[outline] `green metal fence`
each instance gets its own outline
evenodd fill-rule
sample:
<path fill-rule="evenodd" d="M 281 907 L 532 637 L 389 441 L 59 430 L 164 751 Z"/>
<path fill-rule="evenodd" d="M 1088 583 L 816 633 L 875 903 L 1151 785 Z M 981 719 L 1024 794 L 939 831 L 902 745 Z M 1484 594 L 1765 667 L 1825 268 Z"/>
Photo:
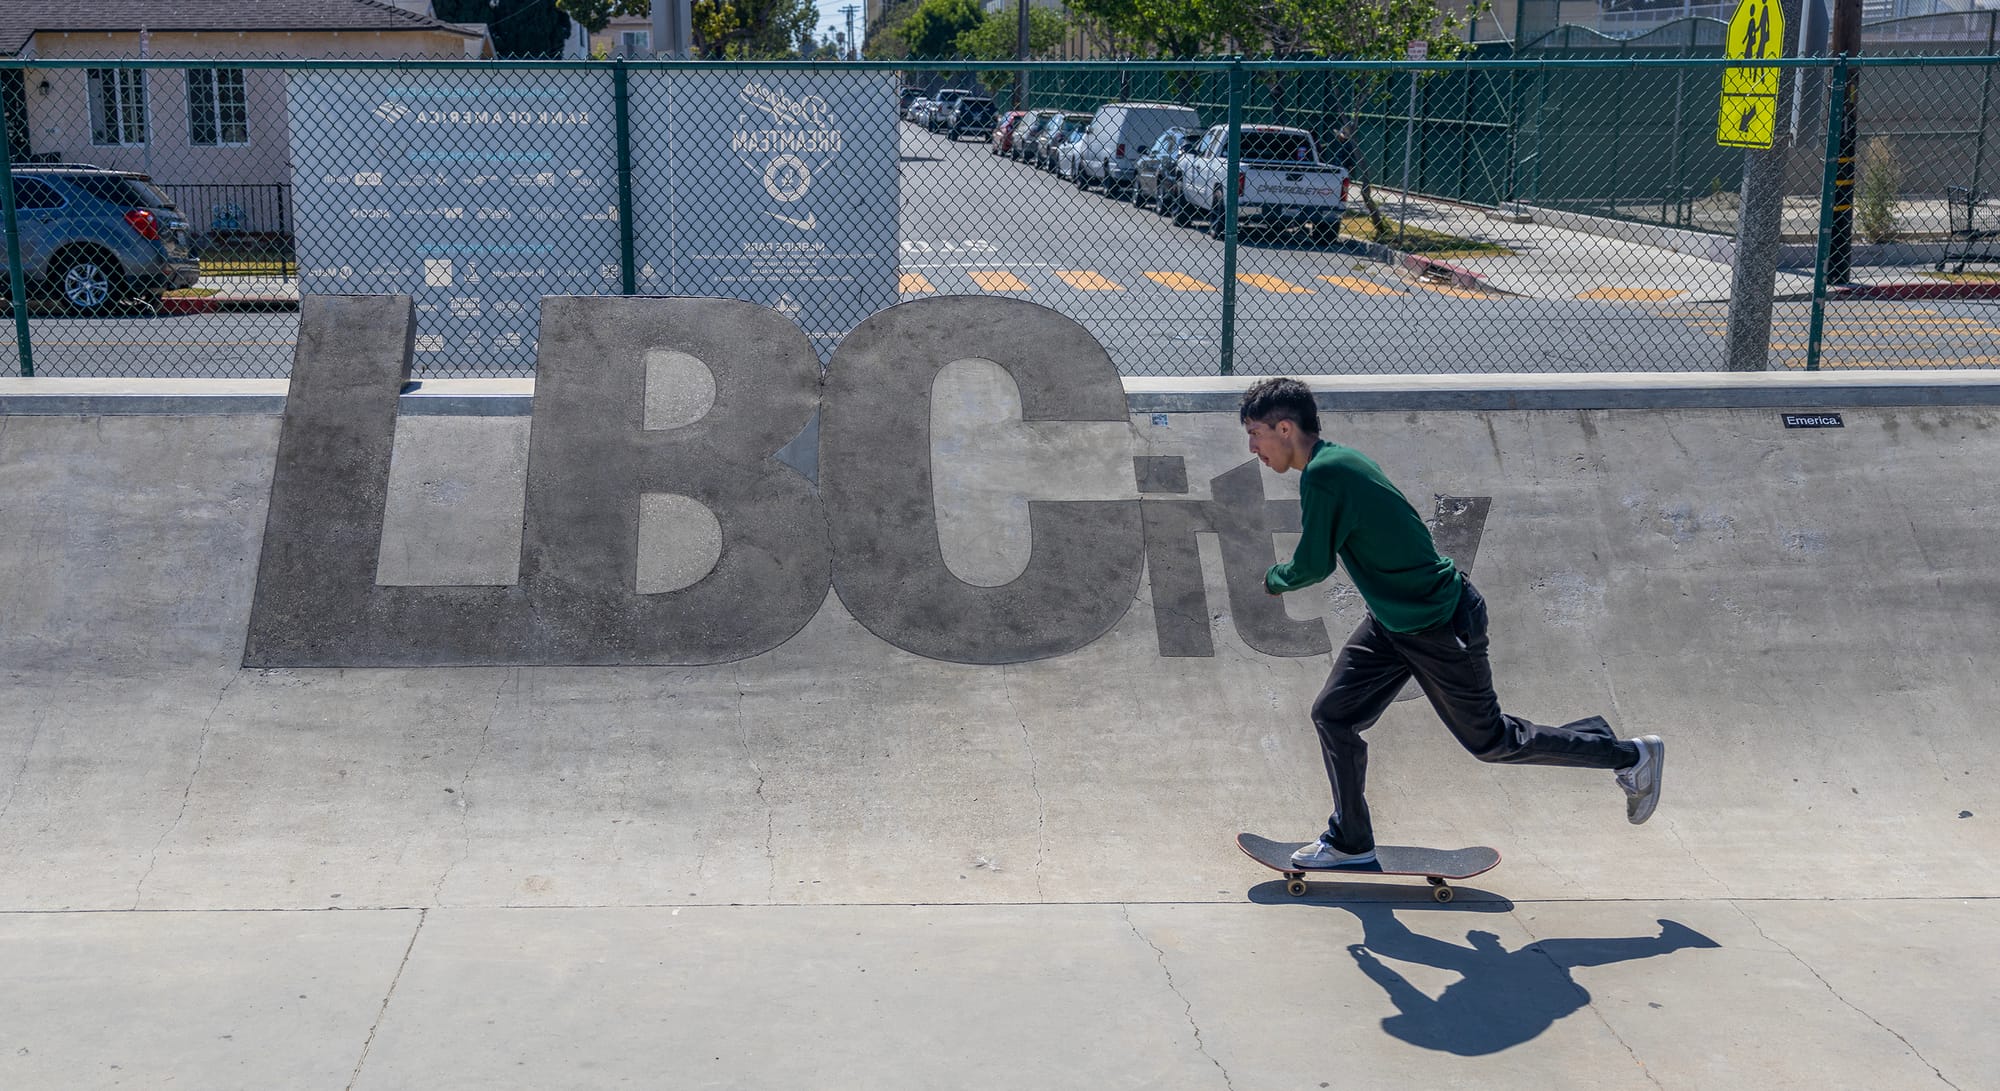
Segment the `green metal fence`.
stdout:
<path fill-rule="evenodd" d="M 867 312 L 931 294 L 997 293 L 1035 300 L 1087 326 L 1126 374 L 1508 372 L 1990 366 L 2000 362 L 1994 231 L 1993 57 L 1917 55 L 1789 62 L 1775 153 L 1717 146 L 1721 61 L 1704 20 L 1590 56 L 1544 48 L 1511 58 L 1428 63 L 1247 61 L 971 63 L 293 62 L 249 59 L 49 61 L 0 64 L 9 321 L 3 346 L 25 376 L 283 376 L 289 369 L 302 293 L 403 293 L 417 306 L 416 368 L 422 376 L 531 374 L 541 295 L 690 294 L 744 297 L 792 315 L 826 355 Z M 1746 154 L 1783 156 L 1773 317 L 1755 358 L 1728 352 Z M 1828 87 L 1857 74 L 1855 177 L 1837 171 Z M 995 115 L 910 114 L 903 88 L 928 100 L 951 88 L 994 101 Z M 1016 107 L 1053 119 L 1054 136 L 1029 148 L 1000 128 Z M 1100 108 L 1119 102 L 1155 104 L 1114 132 Z M 1166 125 L 1188 129 L 1189 144 L 1157 145 Z"/>

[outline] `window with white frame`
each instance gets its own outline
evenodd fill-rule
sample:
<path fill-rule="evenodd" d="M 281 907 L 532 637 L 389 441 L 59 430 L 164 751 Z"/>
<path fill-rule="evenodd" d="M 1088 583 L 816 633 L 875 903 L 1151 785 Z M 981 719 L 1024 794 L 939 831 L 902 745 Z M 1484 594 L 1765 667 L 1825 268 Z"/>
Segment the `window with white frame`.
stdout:
<path fill-rule="evenodd" d="M 623 31 L 619 37 L 619 56 L 629 58 L 644 58 L 650 53 L 650 31 Z"/>
<path fill-rule="evenodd" d="M 244 70 L 239 68 L 199 68 L 186 70 L 190 146 L 244 145 L 248 143 L 247 118 L 247 99 Z"/>
<path fill-rule="evenodd" d="M 142 145 L 147 144 L 148 126 L 146 74 L 142 69 L 87 69 L 87 83 L 93 144 L 101 146 Z"/>

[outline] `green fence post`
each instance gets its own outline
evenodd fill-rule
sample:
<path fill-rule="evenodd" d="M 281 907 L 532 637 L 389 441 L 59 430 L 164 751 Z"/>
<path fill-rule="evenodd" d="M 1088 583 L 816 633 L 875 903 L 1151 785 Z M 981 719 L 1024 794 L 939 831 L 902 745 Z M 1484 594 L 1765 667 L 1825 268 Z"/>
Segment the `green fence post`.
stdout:
<path fill-rule="evenodd" d="M 1228 71 L 1227 162 L 1224 183 L 1224 207 L 1225 221 L 1220 375 L 1234 374 L 1233 358 L 1237 295 L 1236 274 L 1238 233 L 1238 195 L 1236 181 L 1240 168 L 1240 136 L 1243 90 L 1243 73 L 1240 56 L 1235 56 Z"/>
<path fill-rule="evenodd" d="M 1820 360 L 1829 260 L 1834 224 L 1833 207 L 1835 200 L 1846 100 L 1845 94 L 1828 94 L 1829 116 L 1823 171 L 1820 217 L 1806 370 L 1817 371 Z M 1842 53 L 1837 59 L 1830 88 L 1844 88 L 1846 84 L 1847 57 Z"/>
<path fill-rule="evenodd" d="M 0 117 L 0 219 L 4 219 L 5 244 L 9 270 L 9 286 L 12 312 L 15 322 L 20 375 L 27 378 L 34 375 L 24 270 L 20 247 L 18 217 L 11 163 L 11 137 L 4 117 Z"/>
<path fill-rule="evenodd" d="M 618 205 L 622 294 L 628 296 L 636 294 L 635 250 L 632 193 L 632 163 L 629 124 L 629 87 L 626 60 L 623 56 L 616 59 L 613 70 L 618 190 Z"/>

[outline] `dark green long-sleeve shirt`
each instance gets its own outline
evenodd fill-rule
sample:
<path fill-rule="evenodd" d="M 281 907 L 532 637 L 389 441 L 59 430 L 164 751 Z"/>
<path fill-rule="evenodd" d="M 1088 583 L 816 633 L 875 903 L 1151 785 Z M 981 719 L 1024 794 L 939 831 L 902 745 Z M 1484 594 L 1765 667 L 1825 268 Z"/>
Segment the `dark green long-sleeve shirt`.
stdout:
<path fill-rule="evenodd" d="M 1332 574 L 1337 556 L 1375 617 L 1388 630 L 1407 633 L 1422 631 L 1448 621 L 1458 605 L 1461 582 L 1452 560 L 1440 554 L 1422 518 L 1376 463 L 1357 450 L 1321 440 L 1315 447 L 1300 481 L 1303 534 L 1291 562 L 1274 565 L 1265 576 L 1265 589 L 1277 594 L 1316 584 Z"/>

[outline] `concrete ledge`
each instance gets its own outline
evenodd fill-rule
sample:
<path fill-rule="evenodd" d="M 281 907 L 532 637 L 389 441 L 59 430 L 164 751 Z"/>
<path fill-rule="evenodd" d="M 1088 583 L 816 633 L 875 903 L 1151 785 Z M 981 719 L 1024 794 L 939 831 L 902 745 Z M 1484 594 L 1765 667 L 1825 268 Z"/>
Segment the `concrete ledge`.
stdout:
<path fill-rule="evenodd" d="M 1437 411 L 1654 409 L 2000 405 L 2000 369 L 1927 369 L 1856 372 L 1501 374 L 1450 376 L 1300 376 L 1315 390 L 1323 409 L 1346 411 Z M 282 412 L 288 380 L 0 378 L 0 416 L 277 415 Z M 529 416 L 535 381 L 526 378 L 422 380 L 403 392 L 399 413 L 412 416 Z M 1123 380 L 1130 412 L 1235 412 L 1243 392 L 1258 376 L 1129 378 Z"/>
<path fill-rule="evenodd" d="M 1346 411 L 1443 411 L 1726 408 L 1827 408 L 1889 406 L 2000 405 L 2000 370 L 1929 369 L 1858 372 L 1495 374 L 1452 376 L 1300 376 L 1315 392 L 1323 409 Z M 1192 379 L 1126 378 L 1127 401 L 1134 412 L 1233 412 L 1256 375 Z"/>
<path fill-rule="evenodd" d="M 0 416 L 239 415 L 277 416 L 282 413 L 289 384 L 288 379 L 261 379 L 0 377 Z M 414 416 L 513 416 L 529 414 L 534 384 L 529 378 L 445 379 L 418 381 L 405 390 L 399 413 Z"/>

